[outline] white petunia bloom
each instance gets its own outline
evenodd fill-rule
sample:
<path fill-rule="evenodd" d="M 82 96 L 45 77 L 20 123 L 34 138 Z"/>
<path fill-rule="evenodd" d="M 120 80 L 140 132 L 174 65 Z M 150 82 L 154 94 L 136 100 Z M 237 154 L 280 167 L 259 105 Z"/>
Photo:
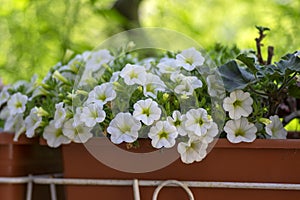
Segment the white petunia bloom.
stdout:
<path fill-rule="evenodd" d="M 148 136 L 151 140 L 152 139 L 151 143 L 153 147 L 158 148 L 163 148 L 161 147 L 169 148 L 173 147 L 175 145 L 176 141 L 175 139 L 177 138 L 178 134 L 176 127 L 172 124 L 167 121 L 158 121 L 157 123 L 150 128 L 150 133 L 149 131 Z"/>
<path fill-rule="evenodd" d="M 188 71 L 190 71 L 194 70 L 196 66 L 202 66 L 205 60 L 201 53 L 194 48 L 190 48 L 185 50 L 184 50 L 179 54 L 176 55 L 176 59 L 178 66 L 181 66 Z"/>
<path fill-rule="evenodd" d="M 110 138 L 113 143 L 118 144 L 123 143 L 121 142 L 126 142 L 130 143 L 135 141 L 138 137 L 138 131 L 139 131 L 141 127 L 141 123 L 137 120 L 129 113 L 118 113 L 115 117 L 110 123 L 108 129 L 107 127 L 107 131 L 111 136 Z"/>
<path fill-rule="evenodd" d="M 270 121 L 272 122 L 265 126 L 266 133 L 271 136 L 271 139 L 286 139 L 287 135 L 287 132 L 284 128 L 282 124 L 282 123 L 277 115 L 273 116 L 270 116 Z"/>
<path fill-rule="evenodd" d="M 5 122 L 4 127 L 4 131 L 9 132 L 14 132 L 14 133 L 20 129 L 20 127 L 24 125 L 23 114 L 24 113 L 18 113 L 20 114 L 10 115 L 9 115 Z"/>
<path fill-rule="evenodd" d="M 113 88 L 113 84 L 111 83 L 104 83 L 100 85 L 95 87 L 89 94 L 88 98 L 86 102 L 89 104 L 89 103 L 93 103 L 101 105 L 103 105 L 110 101 L 114 100 L 116 97 L 116 93 L 114 89 Z"/>
<path fill-rule="evenodd" d="M 87 127 L 93 127 L 98 123 L 99 123 L 103 122 L 106 116 L 106 113 L 103 111 L 102 106 L 99 105 L 94 103 L 92 104 L 90 104 L 85 107 L 83 107 L 82 112 L 80 116 L 80 121 L 84 123 Z"/>
<path fill-rule="evenodd" d="M 249 142 L 253 142 L 256 138 L 256 134 L 257 130 L 256 126 L 252 123 L 248 122 L 248 119 L 246 118 L 242 118 L 235 120 L 231 120 L 227 121 L 225 125 L 224 130 L 227 134 L 227 139 L 232 143 Z"/>
<path fill-rule="evenodd" d="M 192 95 L 195 89 L 202 87 L 203 84 L 202 84 L 201 80 L 194 76 L 184 76 L 183 74 L 177 73 L 175 73 L 171 75 L 170 79 L 178 85 L 174 88 L 174 92 L 178 94 L 188 95 Z"/>
<path fill-rule="evenodd" d="M 28 138 L 32 138 L 35 134 L 35 130 L 41 125 L 42 121 L 42 117 L 38 115 L 38 108 L 36 107 L 34 107 L 31 111 L 29 115 L 25 118 L 25 123 L 26 131 L 25 133 Z"/>
<path fill-rule="evenodd" d="M 56 111 L 55 109 L 54 119 L 55 123 L 55 127 L 58 128 L 62 127 L 63 124 L 66 120 L 66 114 L 67 116 L 66 111 L 64 107 L 63 108 L 64 104 L 65 103 L 61 102 L 55 105 L 55 107 Z"/>
<path fill-rule="evenodd" d="M 5 103 L 6 103 L 10 96 L 7 90 L 5 89 L 3 89 L 0 93 L 0 107 Z"/>
<path fill-rule="evenodd" d="M 230 97 L 226 97 L 223 102 L 223 106 L 224 110 L 229 112 L 229 117 L 232 119 L 238 119 L 242 117 L 247 117 L 251 114 L 253 110 L 252 108 L 253 100 L 248 92 L 244 92 L 241 90 L 236 90 L 230 93 Z"/>
<path fill-rule="evenodd" d="M 156 102 L 151 99 L 148 99 L 144 100 L 140 100 L 134 104 L 134 108 L 133 117 L 138 120 L 140 120 L 146 125 L 152 125 L 154 122 L 155 121 L 159 119 L 161 115 L 161 110 L 158 106 L 157 102 Z"/>
<path fill-rule="evenodd" d="M 43 135 L 43 137 L 46 141 L 48 145 L 49 146 L 55 148 L 61 145 L 62 144 L 67 144 L 71 142 L 71 139 L 65 136 L 62 131 L 62 127 L 56 128 L 54 119 L 51 121 L 50 121 L 49 125 L 45 127 Z"/>
<path fill-rule="evenodd" d="M 144 84 L 143 85 L 143 92 L 146 97 L 151 96 L 149 97 L 156 98 L 157 96 L 157 92 L 160 91 L 164 91 L 166 87 L 166 86 L 162 80 L 161 81 L 160 77 L 151 73 L 147 73 L 146 78 L 146 80 Z"/>
<path fill-rule="evenodd" d="M 118 81 L 119 80 L 120 72 L 121 71 L 116 71 L 118 72 L 113 72 L 112 76 L 111 77 L 109 82 L 113 83 L 114 82 Z"/>
<path fill-rule="evenodd" d="M 176 60 L 172 58 L 162 58 L 158 64 L 157 67 L 161 73 L 169 74 L 180 71 L 180 67 L 177 64 Z"/>
<path fill-rule="evenodd" d="M 185 128 L 186 130 L 194 132 L 197 136 L 203 136 L 212 125 L 212 119 L 208 115 L 206 110 L 202 108 L 197 108 L 199 109 L 193 109 L 189 110 L 186 114 L 186 117 L 184 122 Z"/>
<path fill-rule="evenodd" d="M 171 124 L 173 124 L 176 128 L 179 135 L 183 136 L 187 135 L 187 132 L 184 125 L 184 120 L 186 116 L 185 115 L 180 113 L 180 112 L 176 110 L 172 113 L 172 117 L 168 116 L 167 119 L 167 121 Z"/>
<path fill-rule="evenodd" d="M 207 130 L 203 135 L 199 136 L 194 133 L 195 132 L 189 131 L 188 134 L 189 138 L 193 139 L 194 140 L 201 140 L 203 142 L 208 144 L 212 142 L 214 138 L 218 135 L 219 131 L 217 124 L 214 122 L 213 121 L 211 127 L 207 129 Z"/>
<path fill-rule="evenodd" d="M 177 150 L 180 154 L 182 162 L 189 164 L 195 162 L 195 161 L 198 162 L 205 158 L 207 154 L 206 150 L 208 146 L 209 145 L 205 142 L 200 141 L 202 140 L 193 140 L 191 139 L 187 142 L 180 142 L 177 147 Z"/>
<path fill-rule="evenodd" d="M 70 119 L 64 123 L 62 130 L 63 134 L 72 140 L 73 142 L 78 143 L 84 143 L 88 141 L 93 135 L 91 132 L 92 129 L 93 128 L 84 126 L 84 124 L 80 124 L 74 123 L 74 119 L 72 118 Z"/>
<path fill-rule="evenodd" d="M 26 104 L 28 100 L 28 97 L 26 95 L 22 95 L 22 94 L 18 92 L 18 93 L 13 94 L 10 98 L 7 103 L 7 106 L 11 115 L 13 115 L 23 113 L 26 109 Z"/>
<path fill-rule="evenodd" d="M 86 65 L 86 69 L 93 72 L 97 71 L 101 69 L 103 64 L 106 64 L 112 61 L 114 58 L 110 53 L 108 50 L 105 49 L 94 52 L 91 52 L 88 58 L 87 57 Z M 103 72 L 105 69 L 106 68 L 103 68 Z"/>
<path fill-rule="evenodd" d="M 128 85 L 132 85 L 137 84 L 142 85 L 145 83 L 146 77 L 146 69 L 142 66 L 138 65 L 126 64 L 124 68 L 122 70 L 120 74 L 120 75 L 124 80 L 124 82 Z"/>

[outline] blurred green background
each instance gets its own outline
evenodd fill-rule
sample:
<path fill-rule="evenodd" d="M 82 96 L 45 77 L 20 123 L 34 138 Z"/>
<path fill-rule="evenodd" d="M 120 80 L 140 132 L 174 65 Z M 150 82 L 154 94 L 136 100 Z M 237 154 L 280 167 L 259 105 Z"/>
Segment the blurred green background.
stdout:
<path fill-rule="evenodd" d="M 72 0 L 0 0 L 1 5 L 0 10 L 0 76 L 6 85 L 20 79 L 29 80 L 33 74 L 37 74 L 41 77 L 46 74 L 49 68 L 63 59 L 68 49 L 78 53 L 92 49 L 111 35 L 115 34 L 127 29 L 138 27 L 162 27 L 171 29 L 181 32 L 194 39 L 207 50 L 212 49 L 216 43 L 231 46 L 235 44 L 242 49 L 255 49 L 254 39 L 257 35 L 257 31 L 253 26 L 258 25 L 265 26 L 271 29 L 264 43 L 275 46 L 275 59 L 286 53 L 300 49 L 300 39 L 299 35 L 300 29 L 300 0 L 233 0 L 229 1 L 219 0 L 163 0 Z"/>

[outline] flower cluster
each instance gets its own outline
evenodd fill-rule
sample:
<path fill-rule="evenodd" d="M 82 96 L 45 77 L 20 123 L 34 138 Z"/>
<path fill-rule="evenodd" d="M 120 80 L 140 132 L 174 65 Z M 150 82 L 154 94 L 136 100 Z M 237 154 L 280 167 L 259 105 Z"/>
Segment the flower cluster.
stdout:
<path fill-rule="evenodd" d="M 152 57 L 141 57 L 138 52 L 123 50 L 115 52 L 104 49 L 93 51 L 88 51 L 75 56 L 65 63 L 59 63 L 52 68 L 40 83 L 35 76 L 30 82 L 21 81 L 11 86 L 4 86 L 0 93 L 0 126 L 4 131 L 15 133 L 15 141 L 22 133 L 31 138 L 37 136 L 43 137 L 51 148 L 72 142 L 84 143 L 93 137 L 107 137 L 115 144 L 136 142 L 140 138 L 149 138 L 153 147 L 158 149 L 176 147 L 183 163 L 191 163 L 195 161 L 201 161 L 206 155 L 210 145 L 220 134 L 225 136 L 231 143 L 252 142 L 257 138 L 286 138 L 287 134 L 283 121 L 277 113 L 279 106 L 288 95 L 293 94 L 298 98 L 299 92 L 299 80 L 300 62 L 299 53 L 289 54 L 279 62 L 273 65 L 258 65 L 253 57 L 242 53 L 237 59 L 242 62 L 231 61 L 217 68 L 213 68 L 212 62 L 204 53 L 192 48 L 178 52 L 161 52 Z"/>
<path fill-rule="evenodd" d="M 67 63 L 59 63 L 53 67 L 40 84 L 34 79 L 29 83 L 19 83 L 9 87 L 5 87 L 0 94 L 1 118 L 4 122 L 4 131 L 15 133 L 15 141 L 23 132 L 29 138 L 39 135 L 45 139 L 50 147 L 55 147 L 72 142 L 84 143 L 94 136 L 108 136 L 113 143 L 118 144 L 123 142 L 132 143 L 141 137 L 150 138 L 153 148 L 173 148 L 176 144 L 183 162 L 188 163 L 202 160 L 206 154 L 207 147 L 219 133 L 219 127 L 210 114 L 212 110 L 210 103 L 211 99 L 207 91 L 207 84 L 215 85 L 216 75 L 205 62 L 206 61 L 202 53 L 194 48 L 190 48 L 177 53 L 166 52 L 156 57 L 139 59 L 137 53 L 119 53 L 115 54 L 105 49 L 84 53 L 76 56 Z M 214 90 L 211 86 L 210 91 L 216 95 L 225 90 Z"/>

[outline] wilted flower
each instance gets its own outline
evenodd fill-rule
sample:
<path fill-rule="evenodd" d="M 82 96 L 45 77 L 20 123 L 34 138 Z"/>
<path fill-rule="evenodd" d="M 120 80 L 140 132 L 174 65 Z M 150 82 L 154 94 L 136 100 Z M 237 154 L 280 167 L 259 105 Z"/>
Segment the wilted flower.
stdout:
<path fill-rule="evenodd" d="M 32 138 L 35 134 L 35 130 L 41 125 L 42 121 L 42 117 L 38 115 L 38 108 L 36 107 L 34 107 L 31 111 L 29 115 L 26 117 L 24 122 L 25 122 L 26 131 L 25 133 L 28 138 Z"/>

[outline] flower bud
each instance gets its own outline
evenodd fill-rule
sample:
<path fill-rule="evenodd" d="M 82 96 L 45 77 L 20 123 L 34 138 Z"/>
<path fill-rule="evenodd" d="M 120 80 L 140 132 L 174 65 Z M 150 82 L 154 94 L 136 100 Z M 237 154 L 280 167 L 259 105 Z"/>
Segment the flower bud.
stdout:
<path fill-rule="evenodd" d="M 59 71 L 56 70 L 53 74 L 52 77 L 66 84 L 71 85 L 71 83 L 63 76 L 62 75 Z"/>

